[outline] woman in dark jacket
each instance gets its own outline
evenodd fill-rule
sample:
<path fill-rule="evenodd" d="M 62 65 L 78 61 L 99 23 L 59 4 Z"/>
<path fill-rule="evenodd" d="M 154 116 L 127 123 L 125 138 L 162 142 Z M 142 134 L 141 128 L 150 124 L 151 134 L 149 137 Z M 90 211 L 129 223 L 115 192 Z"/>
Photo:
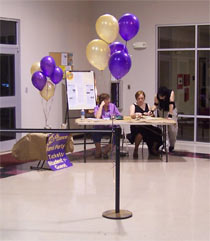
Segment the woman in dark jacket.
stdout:
<path fill-rule="evenodd" d="M 158 115 L 161 117 L 172 119 L 175 121 L 176 121 L 176 125 L 170 125 L 168 128 L 168 135 L 170 147 L 169 145 L 169 150 L 171 153 L 174 149 L 177 135 L 178 129 L 177 115 L 177 111 L 175 103 L 175 96 L 174 91 L 165 87 L 160 87 L 158 90 L 158 92 L 154 99 L 154 105 L 152 108 L 152 112 L 154 112 L 157 108 L 158 112 Z"/>

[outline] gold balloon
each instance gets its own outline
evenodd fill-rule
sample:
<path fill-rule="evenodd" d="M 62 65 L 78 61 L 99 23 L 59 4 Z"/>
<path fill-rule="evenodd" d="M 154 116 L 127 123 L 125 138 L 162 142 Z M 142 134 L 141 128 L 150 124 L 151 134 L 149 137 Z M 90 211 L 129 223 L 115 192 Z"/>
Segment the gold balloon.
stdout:
<path fill-rule="evenodd" d="M 47 101 L 52 97 L 54 96 L 55 88 L 55 86 L 49 81 L 47 81 L 45 86 L 44 87 L 40 92 L 41 96 Z"/>
<path fill-rule="evenodd" d="M 117 19 L 113 16 L 109 14 L 106 14 L 99 17 L 96 22 L 96 31 L 100 38 L 107 42 L 107 43 L 111 43 L 112 42 L 116 39 L 119 32 L 119 25 Z"/>
<path fill-rule="evenodd" d="M 31 70 L 31 74 L 32 74 L 37 71 L 41 71 L 40 66 L 40 62 L 36 62 L 32 64 L 31 68 L 30 72 Z"/>
<path fill-rule="evenodd" d="M 86 48 L 86 55 L 89 62 L 96 68 L 100 70 L 104 70 L 107 67 L 110 55 L 110 49 L 107 43 L 106 44 L 103 40 L 96 39 L 94 40 L 90 41 Z"/>

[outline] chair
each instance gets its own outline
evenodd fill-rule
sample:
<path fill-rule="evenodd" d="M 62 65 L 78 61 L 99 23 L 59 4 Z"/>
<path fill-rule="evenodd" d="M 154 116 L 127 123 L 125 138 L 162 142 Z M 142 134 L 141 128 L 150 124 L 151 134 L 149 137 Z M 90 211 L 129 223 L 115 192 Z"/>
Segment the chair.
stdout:
<path fill-rule="evenodd" d="M 122 151 L 124 148 L 124 144 L 127 139 L 130 143 L 132 143 L 131 138 L 131 133 L 125 134 L 124 130 L 123 129 L 122 142 Z M 143 155 L 144 142 L 142 139 L 141 143 L 142 149 L 142 157 Z M 127 150 L 125 152 L 124 156 L 129 156 L 128 147 Z M 127 147 L 127 143 L 126 141 L 126 145 Z"/>

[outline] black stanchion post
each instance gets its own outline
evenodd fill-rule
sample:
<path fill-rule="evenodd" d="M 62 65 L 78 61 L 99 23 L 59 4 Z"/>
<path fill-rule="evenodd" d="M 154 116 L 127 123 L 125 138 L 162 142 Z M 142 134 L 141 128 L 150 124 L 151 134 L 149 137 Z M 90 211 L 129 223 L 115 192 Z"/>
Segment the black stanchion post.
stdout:
<path fill-rule="evenodd" d="M 84 133 L 84 163 L 86 163 L 86 142 L 87 138 L 86 133 Z M 86 129 L 86 124 L 84 127 L 85 131 Z"/>
<path fill-rule="evenodd" d="M 120 212 L 120 140 L 121 130 L 118 126 L 116 129 L 115 137 L 116 143 L 116 168 L 115 173 L 116 177 L 115 186 L 116 184 L 115 189 L 116 189 L 115 196 L 115 212 L 118 213 Z"/>
<path fill-rule="evenodd" d="M 132 217 L 132 213 L 130 211 L 126 210 L 120 210 L 120 143 L 121 129 L 120 127 L 116 127 L 115 130 L 115 135 L 116 151 L 116 155 L 115 159 L 116 163 L 115 168 L 116 168 L 115 175 L 115 210 L 110 210 L 106 211 L 101 215 L 104 217 L 110 219 L 126 219 Z"/>

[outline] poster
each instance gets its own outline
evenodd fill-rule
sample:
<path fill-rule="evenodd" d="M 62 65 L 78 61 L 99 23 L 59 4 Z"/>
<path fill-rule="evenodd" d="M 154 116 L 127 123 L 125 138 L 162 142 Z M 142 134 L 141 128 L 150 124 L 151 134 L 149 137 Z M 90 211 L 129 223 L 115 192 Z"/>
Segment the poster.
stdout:
<path fill-rule="evenodd" d="M 47 150 L 47 154 L 48 158 L 47 162 L 50 168 L 54 171 L 60 170 L 72 166 L 72 164 L 66 155 L 65 151 L 65 147 L 69 133 L 58 133 L 54 134 L 50 134 L 48 135 Z"/>
<path fill-rule="evenodd" d="M 94 85 L 92 84 L 93 85 L 87 84 L 86 87 L 86 99 L 87 97 L 86 101 L 87 99 L 87 104 L 90 105 L 94 105 L 95 103 L 95 96 Z"/>
<path fill-rule="evenodd" d="M 96 105 L 96 96 L 95 89 L 94 72 L 92 71 L 86 71 L 82 72 L 74 71 L 68 71 L 67 70 L 66 75 L 67 96 L 69 110 L 91 109 L 93 109 Z"/>

